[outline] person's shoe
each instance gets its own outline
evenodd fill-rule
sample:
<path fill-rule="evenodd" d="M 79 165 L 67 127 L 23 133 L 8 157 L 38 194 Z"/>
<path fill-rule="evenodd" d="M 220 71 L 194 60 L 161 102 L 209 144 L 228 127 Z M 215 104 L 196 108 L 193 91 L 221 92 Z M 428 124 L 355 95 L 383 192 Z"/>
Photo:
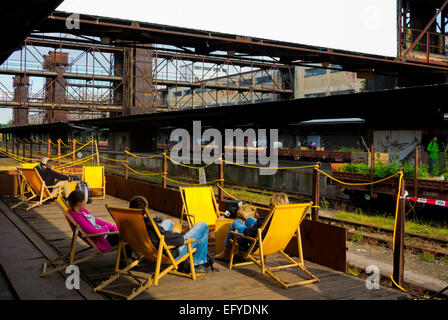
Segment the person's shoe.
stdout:
<path fill-rule="evenodd" d="M 215 259 L 220 260 L 226 261 L 230 260 L 230 249 L 226 247 L 225 246 L 225 250 L 219 254 L 214 257 Z"/>
<path fill-rule="evenodd" d="M 205 265 L 207 264 L 203 264 L 201 265 L 195 266 L 195 273 L 198 274 L 206 274 L 211 273 L 209 266 Z"/>

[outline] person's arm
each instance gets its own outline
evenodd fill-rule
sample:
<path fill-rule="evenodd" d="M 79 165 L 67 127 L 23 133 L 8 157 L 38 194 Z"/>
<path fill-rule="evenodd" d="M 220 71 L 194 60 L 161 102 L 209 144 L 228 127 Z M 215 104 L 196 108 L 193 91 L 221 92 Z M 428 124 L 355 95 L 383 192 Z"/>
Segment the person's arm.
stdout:
<path fill-rule="evenodd" d="M 103 233 L 109 232 L 109 227 L 105 225 L 101 229 L 97 229 L 81 214 L 77 212 L 72 211 L 68 212 L 78 225 L 79 224 L 82 229 L 86 234 L 90 234 Z"/>
<path fill-rule="evenodd" d="M 185 242 L 183 235 L 179 233 L 172 233 L 174 232 L 164 230 L 162 227 L 158 226 L 159 230 L 161 233 L 165 238 L 165 243 L 169 246 L 174 246 L 178 247 L 184 244 L 184 240 Z"/>
<path fill-rule="evenodd" d="M 69 180 L 69 178 L 65 175 L 59 173 L 53 170 L 51 170 L 52 180 L 56 179 L 59 180 Z"/>
<path fill-rule="evenodd" d="M 262 225 L 264 221 L 264 217 L 258 219 L 257 220 L 252 226 L 248 227 L 244 230 L 244 235 L 251 237 L 256 237 L 257 233 L 257 231 Z"/>

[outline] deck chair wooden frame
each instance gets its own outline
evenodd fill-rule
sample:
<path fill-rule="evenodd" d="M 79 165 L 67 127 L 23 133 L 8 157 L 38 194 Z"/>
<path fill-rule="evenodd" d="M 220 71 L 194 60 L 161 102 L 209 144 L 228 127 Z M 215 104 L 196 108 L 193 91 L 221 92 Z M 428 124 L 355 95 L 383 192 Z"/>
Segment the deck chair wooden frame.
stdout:
<path fill-rule="evenodd" d="M 101 196 L 90 197 L 93 199 L 103 199 L 103 201 L 106 197 L 106 187 L 105 174 L 105 170 L 104 166 L 83 166 L 82 173 L 82 180 L 88 183 L 89 183 L 89 185 L 90 189 L 94 191 L 101 190 Z M 100 188 L 92 187 L 88 181 L 86 181 L 86 168 L 101 168 L 101 179 L 102 179 Z"/>
<path fill-rule="evenodd" d="M 208 188 L 210 189 L 210 193 L 212 200 L 213 205 L 215 212 L 216 218 L 219 218 L 220 216 L 219 206 L 218 206 L 213 190 L 212 186 L 208 186 L 210 187 L 189 187 L 187 188 L 183 187 L 179 187 L 180 192 L 183 205 L 182 206 L 182 210 L 180 224 L 182 227 L 183 223 L 184 216 L 186 216 L 186 220 L 188 224 L 188 228 L 190 229 L 200 221 L 197 221 L 196 214 L 195 214 L 189 210 L 186 199 L 185 193 L 185 189 L 196 189 L 202 188 L 200 189 Z M 215 225 L 209 225 L 210 229 L 214 229 Z"/>
<path fill-rule="evenodd" d="M 115 231 L 104 233 L 87 234 L 82 229 L 68 213 L 68 206 L 60 194 L 56 200 L 60 209 L 63 213 L 69 224 L 72 231 L 72 236 L 70 248 L 68 253 L 47 261 L 43 263 L 42 270 L 40 276 L 43 277 L 50 274 L 64 269 L 70 265 L 75 265 L 112 251 L 114 251 L 119 246 L 112 246 L 108 251 L 101 251 L 93 241 L 92 238 L 107 235 L 119 234 L 119 232 Z M 78 238 L 88 245 L 88 247 L 76 251 L 76 246 Z M 81 253 L 92 249 L 96 252 L 78 259 L 74 258 Z M 50 264 L 54 267 L 49 267 Z"/>
<path fill-rule="evenodd" d="M 31 192 L 31 196 L 26 199 L 24 193 L 20 202 L 16 204 L 11 207 L 12 209 L 17 207 L 23 204 L 32 203 L 24 209 L 27 211 L 41 205 L 45 202 L 49 200 L 57 197 L 61 192 L 59 188 L 55 189 L 52 191 L 48 188 L 43 180 L 39 174 L 36 168 L 17 168 L 21 181 L 25 184 L 21 188 L 21 192 L 25 192 L 25 188 Z"/>
<path fill-rule="evenodd" d="M 262 225 L 257 231 L 257 236 L 254 238 L 232 231 L 234 238 L 230 240 L 232 244 L 229 265 L 229 269 L 240 266 L 255 264 L 260 268 L 262 274 L 266 274 L 272 278 L 284 288 L 288 288 L 293 286 L 304 285 L 320 281 L 317 277 L 307 270 L 304 264 L 300 229 L 300 225 L 309 210 L 312 206 L 312 201 L 311 203 L 276 206 L 266 218 Z M 296 223 L 298 227 L 292 226 L 295 229 L 288 230 L 284 232 L 276 234 L 269 233 L 272 228 L 273 215 L 280 214 L 282 210 L 297 210 Z M 272 272 L 292 267 L 296 268 L 308 275 L 312 279 L 287 283 Z M 241 257 L 245 260 L 251 260 L 247 262 L 233 263 L 235 254 L 238 247 L 237 237 L 245 238 L 251 243 L 248 251 Z M 266 265 L 266 256 L 279 252 L 289 263 L 287 264 L 268 268 Z M 291 240 L 295 233 L 297 235 L 298 257 L 300 262 L 297 262 L 284 251 L 286 247 Z M 275 245 L 266 252 L 267 247 L 271 244 L 266 243 L 266 239 L 273 239 L 273 242 L 279 242 L 279 244 Z M 268 228 L 265 237 L 261 238 L 265 228 Z M 281 219 L 277 219 L 275 223 L 281 223 Z M 258 248 L 254 250 L 255 244 L 258 244 Z M 259 256 L 258 260 L 253 256 Z M 267 227 L 270 222 L 271 224 Z"/>
<path fill-rule="evenodd" d="M 184 242 L 188 249 L 186 254 L 176 261 L 169 250 L 176 247 L 167 245 L 163 236 L 160 232 L 148 209 L 133 209 L 105 206 L 114 219 L 120 231 L 120 239 L 115 264 L 115 274 L 94 289 L 94 292 L 101 292 L 130 300 L 134 298 L 152 285 L 157 286 L 161 278 L 168 273 L 190 278 L 195 281 L 198 276 L 204 275 L 195 272 L 193 254 L 197 248 L 192 248 L 191 244 L 196 239 L 188 239 Z M 122 276 L 133 278 L 139 285 L 128 295 L 110 290 L 104 288 Z M 124 268 L 120 269 L 120 251 L 125 252 L 124 244 L 125 242 L 131 247 L 137 259 L 127 264 Z M 143 261 L 152 263 L 156 263 L 154 275 L 146 273 L 142 273 L 138 274 L 131 270 Z M 143 218 L 144 216 L 148 217 L 159 239 L 159 244 L 158 249 L 154 247 L 149 237 Z M 191 273 L 188 274 L 178 271 L 179 264 L 188 259 L 189 259 Z M 134 219 L 133 224 L 122 224 L 118 212 L 121 216 L 126 215 L 135 215 L 128 218 Z M 141 242 L 136 244 L 139 238 Z M 140 250 L 145 251 L 143 254 Z"/>

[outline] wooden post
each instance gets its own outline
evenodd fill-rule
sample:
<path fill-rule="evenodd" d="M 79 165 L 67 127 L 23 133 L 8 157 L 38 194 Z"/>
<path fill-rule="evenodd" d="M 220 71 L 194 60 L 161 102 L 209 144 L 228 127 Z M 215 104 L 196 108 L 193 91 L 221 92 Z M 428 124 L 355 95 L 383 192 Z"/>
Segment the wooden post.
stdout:
<path fill-rule="evenodd" d="M 41 148 L 42 140 L 40 139 L 38 139 L 38 158 L 41 158 L 42 157 L 41 152 Z"/>
<path fill-rule="evenodd" d="M 73 164 L 76 160 L 76 156 L 75 152 L 76 148 L 76 139 L 73 139 L 72 144 L 72 162 Z"/>
<path fill-rule="evenodd" d="M 7 153 L 8 151 L 8 142 L 9 138 L 8 140 L 8 135 L 6 135 L 5 144 L 5 149 Z"/>
<path fill-rule="evenodd" d="M 50 158 L 51 156 L 51 140 L 49 137 L 48 142 L 47 153 L 47 157 Z"/>
<path fill-rule="evenodd" d="M 96 139 L 95 141 L 95 148 L 96 152 L 97 164 L 99 167 L 100 163 L 99 152 L 98 147 L 98 143 Z"/>
<path fill-rule="evenodd" d="M 61 158 L 61 141 L 59 138 L 57 141 L 57 155 L 58 159 L 57 162 L 59 166 L 61 162 L 60 156 Z"/>
<path fill-rule="evenodd" d="M 374 145 L 371 145 L 371 152 L 370 156 L 371 168 L 371 177 L 374 177 L 375 163 L 375 154 Z"/>
<path fill-rule="evenodd" d="M 124 157 L 125 163 L 126 165 L 130 165 L 127 163 L 128 159 L 128 154 L 125 152 L 128 151 L 128 147 L 125 147 Z M 125 178 L 127 181 L 128 177 L 128 170 L 127 166 L 124 166 L 124 172 Z"/>
<path fill-rule="evenodd" d="M 418 197 L 418 175 L 419 169 L 418 165 L 419 161 L 419 155 L 418 157 L 419 148 L 417 145 L 415 148 L 415 159 L 414 176 L 414 197 Z"/>
<path fill-rule="evenodd" d="M 223 188 L 224 188 L 224 162 L 221 160 L 220 161 L 218 165 L 218 173 L 220 181 L 218 183 L 221 188 L 219 188 L 218 189 L 218 195 L 219 201 L 223 202 L 225 200 L 223 191 L 220 189 Z M 224 153 L 221 154 L 221 159 L 222 159 L 224 159 Z"/>
<path fill-rule="evenodd" d="M 162 182 L 162 186 L 163 188 L 167 188 L 167 169 L 168 171 L 167 164 L 167 155 L 166 157 L 167 150 L 164 150 L 163 159 L 163 169 Z"/>
<path fill-rule="evenodd" d="M 420 165 L 424 164 L 424 151 L 425 153 L 424 145 L 421 145 L 421 154 Z"/>
<path fill-rule="evenodd" d="M 16 153 L 15 152 L 15 143 L 14 142 L 16 141 L 12 140 L 12 154 Z"/>
<path fill-rule="evenodd" d="M 404 235 L 405 213 L 405 201 L 404 197 L 405 191 L 405 180 L 403 177 L 402 182 L 401 193 L 397 196 L 400 196 L 398 214 L 397 218 L 397 222 L 395 236 L 395 246 L 393 260 L 393 279 L 398 285 L 402 286 L 403 282 L 404 274 Z"/>
<path fill-rule="evenodd" d="M 312 220 L 314 221 L 318 221 L 319 219 L 319 210 L 318 206 L 320 205 L 320 174 L 318 170 L 313 169 L 313 173 L 312 192 L 312 196 L 313 206 L 317 206 L 312 208 Z M 319 167 L 320 163 L 320 162 L 316 163 Z"/>

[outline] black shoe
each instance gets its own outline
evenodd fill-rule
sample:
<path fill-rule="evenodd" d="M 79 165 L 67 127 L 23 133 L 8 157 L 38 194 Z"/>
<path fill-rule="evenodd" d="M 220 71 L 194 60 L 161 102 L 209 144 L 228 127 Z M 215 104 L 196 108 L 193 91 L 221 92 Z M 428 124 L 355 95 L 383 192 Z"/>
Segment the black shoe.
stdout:
<path fill-rule="evenodd" d="M 206 274 L 211 273 L 210 267 L 208 265 L 204 264 L 196 266 L 195 267 L 195 273 L 200 274 Z"/>

